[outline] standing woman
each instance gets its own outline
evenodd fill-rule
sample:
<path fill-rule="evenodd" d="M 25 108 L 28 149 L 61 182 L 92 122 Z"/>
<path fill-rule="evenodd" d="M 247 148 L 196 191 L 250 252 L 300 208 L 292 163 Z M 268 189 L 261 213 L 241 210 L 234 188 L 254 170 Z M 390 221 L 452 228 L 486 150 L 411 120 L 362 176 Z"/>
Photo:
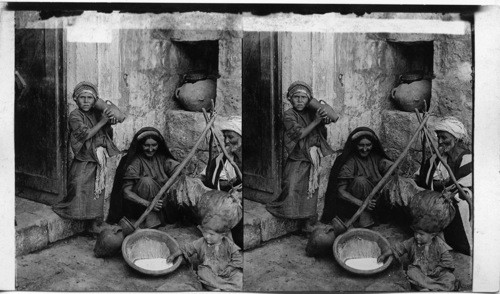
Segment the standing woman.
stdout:
<path fill-rule="evenodd" d="M 117 123 L 108 109 L 101 113 L 94 107 L 98 98 L 97 87 L 90 82 L 81 82 L 74 87 L 73 98 L 79 108 L 72 111 L 69 116 L 70 138 L 70 143 L 74 156 L 68 175 L 67 196 L 60 202 L 52 207 L 57 214 L 64 218 L 93 221 L 91 232 L 98 233 L 103 222 L 103 214 L 105 178 L 103 169 L 108 156 L 113 156 L 120 153 L 111 139 L 112 131 L 110 124 Z"/>
<path fill-rule="evenodd" d="M 156 128 L 146 127 L 139 130 L 135 135 L 126 156 L 121 161 L 117 169 L 110 202 L 110 210 L 107 223 L 116 223 L 124 216 L 130 219 L 138 219 L 150 204 L 153 199 L 172 175 L 179 164 L 172 155 L 169 150 L 163 137 Z M 167 208 L 164 204 L 164 200 L 159 200 L 153 209 L 148 215 L 142 225 L 143 227 L 152 228 L 165 224 L 167 219 Z"/>
<path fill-rule="evenodd" d="M 325 196 L 325 205 L 321 221 L 328 224 L 336 215 L 343 219 L 348 219 L 355 213 L 392 164 L 388 157 L 385 153 L 378 137 L 371 128 L 363 127 L 359 127 L 350 133 L 344 146 L 342 154 L 336 159 L 330 174 L 327 190 Z M 367 208 L 360 216 L 357 225 L 364 228 L 372 226 L 375 222 L 373 211 L 375 210 L 377 203 L 376 199 L 372 199 Z"/>
<path fill-rule="evenodd" d="M 313 97 L 311 86 L 299 80 L 290 85 L 287 92 L 287 96 L 293 107 L 284 112 L 284 143 L 288 154 L 283 174 L 282 190 L 278 198 L 266 205 L 266 209 L 272 214 L 277 217 L 292 219 L 307 219 L 304 231 L 311 231 L 317 219 L 317 200 L 320 157 L 331 155 L 333 151 L 326 141 L 326 130 L 325 125 L 331 122 L 322 108 L 315 112 L 306 107 Z"/>
<path fill-rule="evenodd" d="M 443 118 L 436 123 L 435 130 L 438 140 L 438 147 L 439 151 L 444 158 L 451 169 L 456 179 L 468 196 L 467 200 L 455 190 L 451 190 L 456 194 L 452 197 L 456 213 L 454 218 L 448 227 L 444 231 L 444 236 L 448 244 L 455 250 L 470 256 L 472 248 L 472 226 L 470 216 L 470 207 L 467 201 L 472 202 L 472 154 L 468 147 L 469 137 L 464 126 L 459 120 L 451 116 Z M 433 154 L 424 164 L 417 173 L 417 184 L 424 188 L 440 192 L 447 188 L 453 187 L 454 184 L 447 170 L 437 157 Z"/>

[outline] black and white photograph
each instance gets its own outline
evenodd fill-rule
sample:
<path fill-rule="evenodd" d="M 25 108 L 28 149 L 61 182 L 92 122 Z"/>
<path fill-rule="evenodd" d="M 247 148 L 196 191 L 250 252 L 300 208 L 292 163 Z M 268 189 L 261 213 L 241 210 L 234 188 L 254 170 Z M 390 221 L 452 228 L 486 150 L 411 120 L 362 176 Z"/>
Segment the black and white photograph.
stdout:
<path fill-rule="evenodd" d="M 500 285 L 498 215 L 499 202 L 500 140 L 497 79 L 500 66 L 499 6 L 468 3 L 457 5 L 305 4 L 88 3 L 36 3 L 0 2 L 3 104 L 2 183 L 5 187 L 1 221 L 6 241 L 3 289 L 19 291 L 120 292 L 187 292 L 216 291 L 245 292 L 309 291 L 348 292 L 498 292 Z"/>
<path fill-rule="evenodd" d="M 228 22 L 231 16 L 214 16 L 196 12 L 179 15 L 130 14 L 64 11 L 60 16 L 43 15 L 52 11 L 15 11 L 15 63 L 16 69 L 15 116 L 16 168 L 16 289 L 30 291 L 194 291 L 210 290 L 242 291 L 242 204 L 241 35 L 216 26 Z M 206 23 L 213 23 L 213 31 L 206 27 Z"/>

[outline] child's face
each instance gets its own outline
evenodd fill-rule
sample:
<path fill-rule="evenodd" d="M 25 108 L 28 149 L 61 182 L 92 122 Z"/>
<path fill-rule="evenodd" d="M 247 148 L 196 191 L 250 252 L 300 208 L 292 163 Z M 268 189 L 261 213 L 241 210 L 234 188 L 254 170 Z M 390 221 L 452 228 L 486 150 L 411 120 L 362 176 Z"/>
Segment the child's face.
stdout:
<path fill-rule="evenodd" d="M 415 230 L 414 233 L 414 237 L 418 245 L 424 245 L 429 243 L 435 235 L 435 234 L 426 232 L 421 230 Z"/>
<path fill-rule="evenodd" d="M 223 237 L 223 235 L 212 230 L 208 229 L 202 229 L 202 233 L 205 240 L 209 245 L 217 244 L 220 243 Z"/>
<path fill-rule="evenodd" d="M 90 93 L 83 93 L 79 95 L 75 100 L 80 110 L 87 112 L 94 106 L 95 102 L 95 96 Z"/>
<path fill-rule="evenodd" d="M 293 94 L 290 100 L 294 109 L 301 111 L 306 107 L 309 101 L 309 97 L 304 93 L 302 93 L 298 92 L 298 93 Z"/>

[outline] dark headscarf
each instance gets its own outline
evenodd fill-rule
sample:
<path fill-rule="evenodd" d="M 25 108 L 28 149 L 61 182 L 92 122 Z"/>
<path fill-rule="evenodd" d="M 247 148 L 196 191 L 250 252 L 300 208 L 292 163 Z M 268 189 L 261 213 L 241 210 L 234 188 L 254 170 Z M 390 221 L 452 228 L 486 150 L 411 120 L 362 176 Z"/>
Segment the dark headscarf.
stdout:
<path fill-rule="evenodd" d="M 330 173 L 327 189 L 325 195 L 325 203 L 323 212 L 321 222 L 328 223 L 337 215 L 338 201 L 338 177 L 341 169 L 348 159 L 355 155 L 357 151 L 357 143 L 363 138 L 368 138 L 372 143 L 372 148 L 371 153 L 376 153 L 386 159 L 391 160 L 385 153 L 378 137 L 373 130 L 367 127 L 358 127 L 350 133 L 345 144 L 341 155 L 337 157 Z"/>
<path fill-rule="evenodd" d="M 130 165 L 133 160 L 143 152 L 142 148 L 142 143 L 148 138 L 153 138 L 158 144 L 158 149 L 156 154 L 162 154 L 169 158 L 175 159 L 169 150 L 163 136 L 161 134 L 158 130 L 152 127 L 144 127 L 135 134 L 127 153 L 120 161 L 116 173 L 110 199 L 110 203 L 109 214 L 107 220 L 108 223 L 116 223 L 124 216 L 123 207 L 124 204 L 123 199 L 123 186 L 124 182 L 123 178 L 128 166 Z"/>

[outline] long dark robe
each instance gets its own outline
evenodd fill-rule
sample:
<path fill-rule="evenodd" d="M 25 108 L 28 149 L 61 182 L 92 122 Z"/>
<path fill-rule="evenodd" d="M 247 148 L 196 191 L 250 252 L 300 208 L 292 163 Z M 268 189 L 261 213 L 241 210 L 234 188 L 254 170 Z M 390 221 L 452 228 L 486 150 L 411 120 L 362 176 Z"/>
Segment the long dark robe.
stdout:
<path fill-rule="evenodd" d="M 312 197 L 308 197 L 310 169 L 312 168 L 312 159 L 309 152 L 310 148 L 314 146 L 319 148 L 324 156 L 331 155 L 333 151 L 326 141 L 326 128 L 321 124 L 315 128 L 303 139 L 299 139 L 302 129 L 308 126 L 314 119 L 314 113 L 308 110 L 300 111 L 291 108 L 284 113 L 285 145 L 288 155 L 282 178 L 282 189 L 278 198 L 266 205 L 266 209 L 272 214 L 277 217 L 292 219 L 305 219 L 317 216 L 317 188 Z"/>
<path fill-rule="evenodd" d="M 149 202 L 151 202 L 172 175 L 179 164 L 176 160 L 171 159 L 160 153 L 156 153 L 150 158 L 141 153 L 139 153 L 130 164 L 127 168 L 124 175 L 124 183 L 123 190 L 129 185 L 135 194 Z M 144 222 L 144 226 L 148 228 L 157 226 L 166 223 L 166 207 L 159 211 L 151 211 L 147 216 Z M 137 218 L 143 213 L 146 208 L 139 205 L 131 201 L 127 201 L 125 207 L 126 217 Z"/>
<path fill-rule="evenodd" d="M 169 151 L 164 139 L 156 129 L 151 127 L 144 127 L 135 134 L 127 154 L 121 159 L 116 173 L 110 200 L 110 208 L 107 220 L 108 223 L 116 223 L 124 216 L 129 219 L 137 219 L 145 211 L 146 207 L 124 198 L 123 189 L 125 185 L 132 183 L 134 192 L 140 192 L 150 191 L 144 195 L 139 195 L 140 197 L 150 201 L 166 182 L 173 172 L 178 163 Z M 157 133 L 155 139 L 158 143 L 158 149 L 152 159 L 146 159 L 142 152 L 142 147 L 138 139 L 141 133 L 151 131 Z M 161 223 L 167 222 L 170 216 L 167 206 L 165 210 L 161 210 L 158 217 Z"/>
<path fill-rule="evenodd" d="M 70 139 L 70 145 L 74 154 L 74 158 L 68 173 L 67 193 L 64 199 L 60 202 L 52 206 L 53 211 L 63 218 L 86 220 L 102 218 L 104 214 L 103 208 L 104 202 L 104 190 L 98 195 L 94 194 L 97 169 L 99 165 L 96 150 L 99 147 L 105 147 L 110 157 L 119 154 L 119 151 L 112 141 L 111 138 L 112 131 L 110 125 L 106 125 L 99 130 L 92 138 L 85 140 L 91 128 L 95 126 L 101 118 L 100 113 L 94 109 L 85 112 L 75 108 L 69 115 Z"/>
<path fill-rule="evenodd" d="M 464 221 L 456 200 L 455 198 L 453 202 L 456 212 L 453 220 L 443 231 L 447 243 L 455 250 L 467 255 L 471 255 L 472 245 L 469 241 L 466 234 L 466 226 L 472 226 Z M 441 192 L 444 188 L 433 185 L 433 176 L 436 170 L 439 160 L 437 157 L 431 157 L 425 161 L 419 172 L 417 179 L 417 184 L 424 188 Z M 464 156 L 472 155 L 470 151 L 465 149 L 458 157 L 455 161 L 451 161 L 447 162 L 457 180 L 461 183 L 461 179 L 471 176 L 472 172 L 472 162 L 468 160 L 464 160 Z M 450 178 L 447 183 L 443 186 L 449 186 L 453 184 Z M 464 186 L 472 191 L 472 185 Z"/>
<path fill-rule="evenodd" d="M 359 207 L 356 206 L 340 198 L 338 191 L 339 183 L 346 180 L 349 186 L 357 176 L 364 176 L 368 181 L 372 187 L 376 185 L 383 175 L 380 171 L 388 167 L 381 162 L 391 160 L 385 153 L 377 136 L 370 128 L 364 127 L 358 127 L 350 133 L 344 146 L 342 154 L 336 159 L 330 173 L 327 189 L 325 195 L 325 201 L 324 210 L 321 218 L 321 222 L 328 223 L 336 216 L 343 218 L 351 217 Z M 359 164 L 360 160 L 357 156 L 357 140 L 353 140 L 353 136 L 359 132 L 369 132 L 372 136 L 372 147 L 370 159 L 373 163 L 365 165 Z M 346 176 L 346 167 L 352 168 L 352 178 Z M 364 190 L 371 187 L 364 187 L 368 185 L 363 185 Z M 364 165 L 366 168 L 359 168 Z M 341 177 L 341 170 L 343 174 Z"/>

